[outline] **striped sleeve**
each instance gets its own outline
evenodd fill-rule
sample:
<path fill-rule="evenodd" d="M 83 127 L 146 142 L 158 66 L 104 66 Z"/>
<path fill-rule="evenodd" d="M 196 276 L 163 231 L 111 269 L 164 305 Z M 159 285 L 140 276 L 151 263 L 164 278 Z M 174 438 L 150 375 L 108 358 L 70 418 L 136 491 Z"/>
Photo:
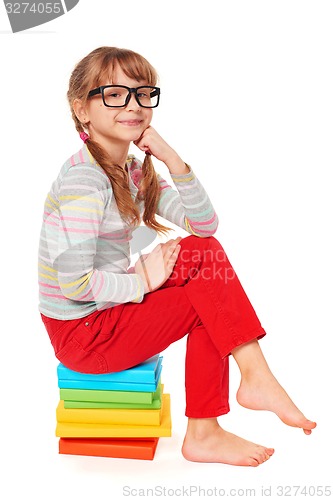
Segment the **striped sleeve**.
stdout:
<path fill-rule="evenodd" d="M 110 207 L 110 198 L 112 198 L 112 189 L 106 182 L 103 174 L 82 164 L 70 168 L 62 180 L 59 195 L 58 256 L 56 260 L 60 290 L 66 298 L 77 301 L 118 304 L 128 302 L 142 302 L 144 295 L 144 284 L 142 279 L 138 274 L 115 273 L 102 268 L 96 269 L 94 265 L 96 256 L 98 252 L 98 239 L 106 205 Z"/>
<path fill-rule="evenodd" d="M 191 234 L 201 237 L 207 237 L 211 236 L 216 232 L 218 225 L 218 217 L 210 200 L 206 192 L 193 171 L 189 166 L 190 172 L 179 175 L 170 174 L 177 190 L 173 189 L 159 174 L 157 174 L 160 184 L 161 194 L 156 214 L 177 225 Z"/>

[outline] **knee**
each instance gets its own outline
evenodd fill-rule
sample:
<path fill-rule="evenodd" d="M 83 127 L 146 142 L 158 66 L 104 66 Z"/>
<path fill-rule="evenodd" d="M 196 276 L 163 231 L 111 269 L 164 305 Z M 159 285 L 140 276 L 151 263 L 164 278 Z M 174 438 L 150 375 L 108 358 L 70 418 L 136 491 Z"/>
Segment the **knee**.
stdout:
<path fill-rule="evenodd" d="M 198 246 L 212 246 L 216 245 L 221 246 L 218 240 L 213 236 L 205 237 L 201 237 L 194 235 L 189 235 L 181 239 L 180 244 L 181 245 Z"/>
<path fill-rule="evenodd" d="M 189 235 L 181 240 L 180 244 L 182 248 L 183 258 L 188 254 L 192 259 L 203 260 L 210 255 L 210 257 L 218 260 L 222 262 L 226 261 L 227 258 L 225 252 L 217 238 L 211 236 L 204 238 L 199 237 L 194 235 Z"/>

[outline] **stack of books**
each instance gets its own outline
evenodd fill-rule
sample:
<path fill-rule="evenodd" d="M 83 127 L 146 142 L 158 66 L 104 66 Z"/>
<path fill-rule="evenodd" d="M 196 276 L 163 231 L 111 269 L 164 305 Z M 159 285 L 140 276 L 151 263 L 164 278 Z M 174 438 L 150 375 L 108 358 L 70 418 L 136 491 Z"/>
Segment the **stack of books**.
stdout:
<path fill-rule="evenodd" d="M 57 370 L 60 399 L 56 412 L 57 423 L 56 430 L 56 435 L 59 439 L 59 453 L 80 455 L 103 456 L 118 458 L 131 458 L 153 460 L 157 446 L 160 437 L 171 437 L 170 395 L 163 392 L 163 386 L 161 382 L 162 358 L 159 354 L 128 370 L 97 375 L 80 373 L 69 369 L 59 363 Z"/>

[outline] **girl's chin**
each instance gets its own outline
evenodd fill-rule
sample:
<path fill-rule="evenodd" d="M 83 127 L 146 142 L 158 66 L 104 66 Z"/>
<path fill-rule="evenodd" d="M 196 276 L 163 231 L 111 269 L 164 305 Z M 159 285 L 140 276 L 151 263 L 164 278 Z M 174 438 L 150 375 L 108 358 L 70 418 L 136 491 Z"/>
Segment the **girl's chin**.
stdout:
<path fill-rule="evenodd" d="M 124 134 L 123 136 L 124 140 L 129 140 L 127 141 L 133 142 L 138 141 L 142 134 L 142 131 L 141 131 L 134 133 L 134 130 L 132 133 Z"/>

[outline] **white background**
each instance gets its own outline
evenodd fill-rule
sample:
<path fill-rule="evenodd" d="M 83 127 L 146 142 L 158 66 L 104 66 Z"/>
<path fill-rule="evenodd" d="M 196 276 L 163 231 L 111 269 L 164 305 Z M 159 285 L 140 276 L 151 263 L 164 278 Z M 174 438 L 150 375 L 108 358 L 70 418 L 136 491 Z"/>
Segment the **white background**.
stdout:
<path fill-rule="evenodd" d="M 332 168 L 333 79 L 332 60 L 333 34 L 333 7 L 331 1 L 218 1 L 162 0 L 151 2 L 109 0 L 84 1 L 63 17 L 29 31 L 12 34 L 2 1 L 0 7 L 1 76 L 0 80 L 1 172 L 1 385 L 2 401 L 1 424 L 2 488 L 11 488 L 2 498 L 95 499 L 123 498 L 123 487 L 127 485 L 139 496 L 138 489 L 165 485 L 176 496 L 178 488 L 191 485 L 203 488 L 256 488 L 257 497 L 262 496 L 261 487 L 330 485 L 332 480 L 332 426 L 330 413 L 332 388 L 331 348 L 332 326 Z M 227 430 L 276 449 L 275 457 L 256 469 L 186 462 L 179 453 L 185 428 L 183 374 L 185 340 L 164 351 L 163 380 L 166 392 L 171 392 L 173 437 L 161 439 L 153 462 L 65 456 L 58 455 L 55 428 L 55 408 L 58 402 L 56 361 L 38 313 L 37 272 L 37 253 L 44 198 L 63 162 L 82 145 L 70 118 L 66 100 L 67 83 L 75 62 L 100 45 L 114 45 L 139 51 L 158 69 L 162 91 L 161 105 L 155 112 L 153 125 L 192 167 L 208 193 L 221 221 L 216 236 L 222 242 L 268 334 L 261 345 L 274 373 L 304 413 L 319 424 L 312 436 L 305 436 L 302 431 L 284 426 L 275 415 L 239 408 L 234 396 L 240 379 L 235 364 L 231 363 L 231 413 L 219 420 Z M 212 99 L 206 106 L 199 105 L 202 85 L 211 87 Z M 155 161 L 156 170 L 168 179 L 167 167 Z"/>

